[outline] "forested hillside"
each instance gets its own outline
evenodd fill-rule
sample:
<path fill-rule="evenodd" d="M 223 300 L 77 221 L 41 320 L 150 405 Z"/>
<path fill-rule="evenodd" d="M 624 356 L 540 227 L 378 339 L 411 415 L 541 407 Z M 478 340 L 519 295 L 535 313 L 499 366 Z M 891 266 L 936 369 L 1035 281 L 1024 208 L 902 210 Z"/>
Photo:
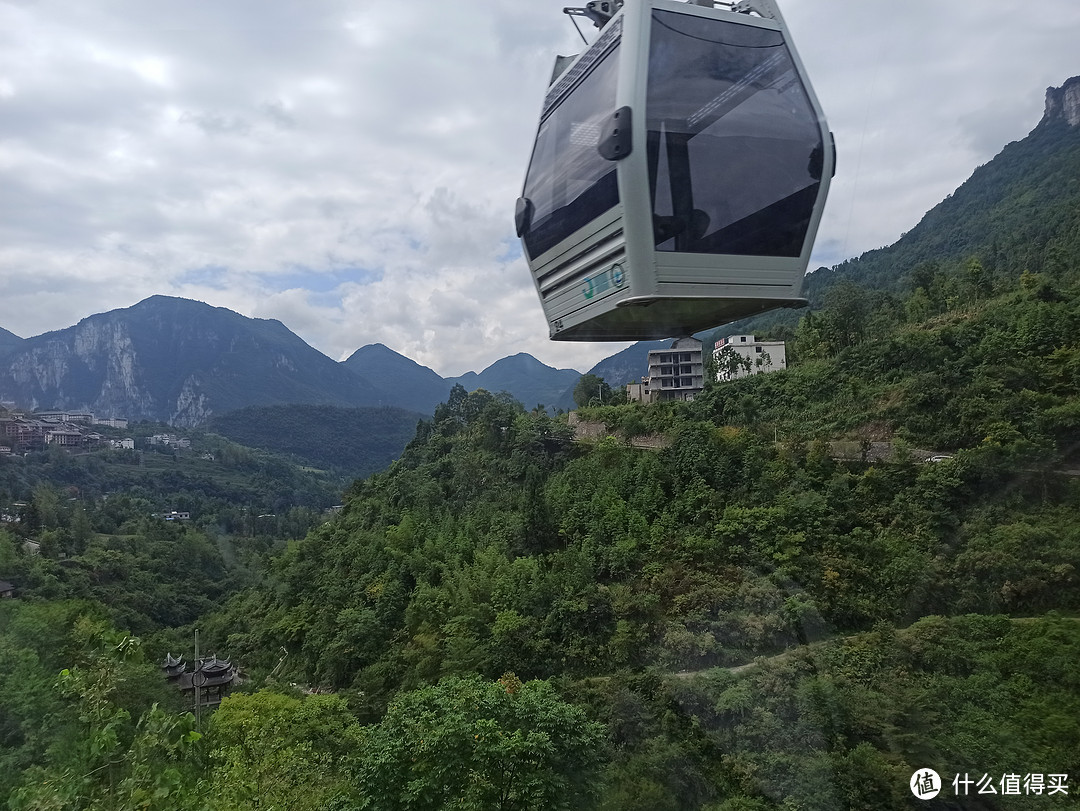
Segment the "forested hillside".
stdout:
<path fill-rule="evenodd" d="M 195 446 L 181 451 L 158 445 L 138 450 L 100 450 L 75 456 L 57 448 L 18 457 L 0 455 L 0 580 L 13 583 L 21 600 L 86 599 L 103 605 L 102 614 L 129 631 L 142 634 L 192 623 L 251 580 L 265 553 L 305 534 L 342 495 L 334 479 L 304 471 L 278 457 L 240 446 L 216 436 L 193 433 L 188 439 Z M 151 433 L 162 426 L 141 425 L 133 433 Z M 164 520 L 170 514 L 183 519 Z"/>
<path fill-rule="evenodd" d="M 1051 763 L 1056 773 L 1075 767 L 1080 685 L 1069 674 L 1080 627 L 1044 613 L 1077 611 L 1080 552 L 1075 479 L 1052 472 L 1055 451 L 1002 428 L 938 464 L 915 463 L 898 442 L 894 459 L 877 465 L 833 460 L 815 425 L 777 442 L 771 425 L 726 424 L 713 416 L 724 400 L 719 391 L 699 403 L 644 415 L 629 406 L 621 412 L 667 428 L 675 442 L 661 453 L 633 450 L 614 437 L 587 449 L 571 444 L 558 424 L 478 393 L 448 403 L 388 473 L 357 485 L 338 521 L 318 529 L 276 562 L 274 590 L 250 592 L 222 619 L 236 654 L 254 662 L 274 644 L 289 648 L 302 679 L 347 695 L 362 719 L 377 720 L 394 694 L 455 674 L 552 679 L 607 724 L 606 795 L 599 808 L 703 808 L 739 797 L 764 809 L 788 796 L 806 808 L 903 807 L 907 778 L 921 762 L 958 771 L 1006 769 L 1009 763 Z M 735 676 L 724 669 L 786 650 L 795 652 Z M 922 700 L 945 704 L 936 715 L 917 711 Z M 985 741 L 974 734 L 995 712 Z"/>
<path fill-rule="evenodd" d="M 1053 273 L 1061 271 L 1068 258 L 1080 250 L 1080 144 L 1076 128 L 1059 116 L 1043 120 L 1027 138 L 1008 144 L 995 159 L 977 169 L 957 191 L 928 212 L 919 223 L 892 246 L 869 252 L 809 278 L 809 294 L 816 305 L 833 277 L 898 291 L 910 281 L 910 272 L 924 261 L 950 262 L 977 255 L 991 276 L 1017 263 Z"/>
<path fill-rule="evenodd" d="M 252 407 L 237 410 L 211 420 L 206 428 L 241 444 L 287 455 L 307 465 L 330 470 L 350 478 L 362 478 L 386 468 L 400 453 L 414 435 L 416 425 L 423 415 L 394 407 L 366 408 L 342 408 L 331 406 L 292 405 L 286 406 Z"/>

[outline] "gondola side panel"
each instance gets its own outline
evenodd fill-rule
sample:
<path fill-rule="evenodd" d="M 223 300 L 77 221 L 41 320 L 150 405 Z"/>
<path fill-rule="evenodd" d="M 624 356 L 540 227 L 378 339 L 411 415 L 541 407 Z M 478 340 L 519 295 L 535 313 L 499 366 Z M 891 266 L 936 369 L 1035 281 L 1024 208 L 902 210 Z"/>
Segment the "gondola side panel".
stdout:
<path fill-rule="evenodd" d="M 616 162 L 603 157 L 597 147 L 608 118 L 616 111 L 622 44 L 622 19 L 613 20 L 598 38 L 548 89 L 523 194 L 529 213 L 526 224 L 518 223 L 525 253 L 553 338 L 588 317 L 583 314 L 614 307 L 613 299 L 630 291 L 623 268 L 625 264 L 624 232 Z"/>

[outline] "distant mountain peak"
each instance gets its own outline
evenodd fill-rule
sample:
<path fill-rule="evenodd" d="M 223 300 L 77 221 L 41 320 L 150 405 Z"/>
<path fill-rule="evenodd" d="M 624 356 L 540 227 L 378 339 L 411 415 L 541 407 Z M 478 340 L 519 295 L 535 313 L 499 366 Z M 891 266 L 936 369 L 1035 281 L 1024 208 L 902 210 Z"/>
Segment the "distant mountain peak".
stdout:
<path fill-rule="evenodd" d="M 521 352 L 504 357 L 496 361 L 486 368 L 482 374 L 494 371 L 500 371 L 512 369 L 533 372 L 566 372 L 571 371 L 579 375 L 581 374 L 575 370 L 557 369 L 544 363 L 527 352 Z"/>
<path fill-rule="evenodd" d="M 125 309 L 129 311 L 141 311 L 165 308 L 180 308 L 195 309 L 207 311 L 224 309 L 218 308 L 198 300 L 161 294 L 154 294 Z M 111 312 L 124 312 L 122 309 Z"/>
<path fill-rule="evenodd" d="M 346 361 L 356 358 L 373 357 L 393 358 L 415 362 L 401 354 L 381 343 L 371 343 L 363 346 L 356 350 Z"/>
<path fill-rule="evenodd" d="M 1049 87 L 1046 92 L 1046 105 L 1043 119 L 1041 123 L 1063 120 L 1071 127 L 1080 127 L 1080 75 L 1069 79 L 1059 88 Z"/>
<path fill-rule="evenodd" d="M 359 374 L 365 374 L 364 369 L 374 364 L 391 364 L 403 368 L 407 368 L 421 371 L 429 376 L 438 377 L 435 372 L 381 343 L 374 343 L 360 347 L 342 363 Z M 385 367 L 380 371 L 386 371 Z"/>
<path fill-rule="evenodd" d="M 432 370 L 380 343 L 372 343 L 359 348 L 341 364 L 345 369 L 366 379 L 381 392 L 384 404 L 402 407 L 427 414 L 432 414 L 438 404 L 446 400 L 451 386 Z"/>
<path fill-rule="evenodd" d="M 14 349 L 17 346 L 22 343 L 24 339 L 5 329 L 0 326 L 0 354 L 3 354 Z"/>
<path fill-rule="evenodd" d="M 524 352 L 520 352 L 513 355 L 506 356 L 497 360 L 484 369 L 485 372 L 496 369 L 507 368 L 522 368 L 547 366 L 529 354 Z"/>
<path fill-rule="evenodd" d="M 88 318 L 95 318 L 101 315 L 110 316 L 114 314 L 127 312 L 136 313 L 154 312 L 177 313 L 197 313 L 206 317 L 229 319 L 237 323 L 259 323 L 288 329 L 279 319 L 246 316 L 227 308 L 209 304 L 199 300 L 161 294 L 153 294 L 128 308 L 115 310 L 108 313 L 93 315 Z"/>

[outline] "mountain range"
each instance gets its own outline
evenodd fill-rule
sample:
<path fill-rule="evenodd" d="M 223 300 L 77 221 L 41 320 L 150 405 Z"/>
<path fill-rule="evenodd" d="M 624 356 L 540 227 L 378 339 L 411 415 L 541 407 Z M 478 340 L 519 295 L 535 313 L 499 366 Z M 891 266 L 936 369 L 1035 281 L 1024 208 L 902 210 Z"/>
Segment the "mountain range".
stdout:
<path fill-rule="evenodd" d="M 508 392 L 525 405 L 570 408 L 578 371 L 552 368 L 524 353 L 501 359 L 481 372 L 448 379 L 380 344 L 365 345 L 340 364 L 312 348 L 278 321 L 247 318 L 229 310 L 183 299 L 155 295 L 131 307 L 93 315 L 68 328 L 25 339 L 0 328 L 0 400 L 31 408 L 89 410 L 98 415 L 161 421 L 189 427 L 243 407 L 301 404 L 355 408 L 389 406 L 430 415 L 455 385 Z M 920 280 L 934 278 L 928 263 L 975 258 L 993 275 L 997 256 L 1022 250 L 1033 270 L 1051 268 L 1080 241 L 1080 76 L 1047 90 L 1045 116 L 1026 138 L 1009 144 L 893 245 L 808 275 L 805 294 L 816 307 L 837 283 L 852 282 L 886 292 L 918 286 Z M 664 342 L 642 342 L 604 359 L 590 370 L 615 387 L 638 378 L 645 370 L 646 353 Z M 702 337 L 779 328 L 793 329 L 802 312 L 782 311 L 730 324 Z"/>
<path fill-rule="evenodd" d="M 553 369 L 525 352 L 500 359 L 479 373 L 469 372 L 457 377 L 446 378 L 381 344 L 371 344 L 361 348 L 342 363 L 346 368 L 375 385 L 382 393 L 387 404 L 431 414 L 437 405 L 445 401 L 454 385 L 462 385 L 469 393 L 481 388 L 494 392 L 507 391 L 528 408 L 541 404 L 551 407 L 559 404 L 573 388 L 582 373 L 571 369 Z"/>
<path fill-rule="evenodd" d="M 154 296 L 133 306 L 87 317 L 74 326 L 23 340 L 6 352 L 0 372 L 0 399 L 39 409 L 89 410 L 97 415 L 161 421 L 181 426 L 194 426 L 214 415 L 250 405 L 305 403 L 345 406 L 378 406 L 379 390 L 361 377 L 343 370 L 339 364 L 310 347 L 278 321 L 247 318 L 229 310 L 179 298 Z"/>
<path fill-rule="evenodd" d="M 506 391 L 530 407 L 543 403 L 553 406 L 579 380 L 579 371 L 555 369 L 524 353 L 501 359 L 480 372 L 447 379 L 380 344 L 366 345 L 340 364 L 312 348 L 278 321 L 248 318 L 229 310 L 182 298 L 154 296 L 130 307 L 93 315 L 68 328 L 25 339 L 0 329 L 0 399 L 25 408 L 89 411 L 99 416 L 155 421 L 190 427 L 241 408 L 301 404 L 350 408 L 387 406 L 430 415 L 458 383 L 471 392 L 481 387 L 495 392 Z"/>

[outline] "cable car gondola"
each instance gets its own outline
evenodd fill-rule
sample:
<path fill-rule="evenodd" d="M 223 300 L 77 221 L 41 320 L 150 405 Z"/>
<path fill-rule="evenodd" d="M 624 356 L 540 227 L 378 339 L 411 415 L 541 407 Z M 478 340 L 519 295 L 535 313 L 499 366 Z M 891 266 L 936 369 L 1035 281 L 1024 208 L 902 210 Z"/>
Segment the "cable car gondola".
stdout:
<path fill-rule="evenodd" d="M 565 12 L 590 17 L 601 30 L 594 42 L 577 57 L 559 57 L 544 103 L 522 197 L 517 201 L 516 226 L 554 340 L 642 340 L 687 335 L 772 308 L 803 305 L 801 287 L 835 163 L 833 139 L 774 0 L 716 3 L 707 0 L 610 0 Z"/>

